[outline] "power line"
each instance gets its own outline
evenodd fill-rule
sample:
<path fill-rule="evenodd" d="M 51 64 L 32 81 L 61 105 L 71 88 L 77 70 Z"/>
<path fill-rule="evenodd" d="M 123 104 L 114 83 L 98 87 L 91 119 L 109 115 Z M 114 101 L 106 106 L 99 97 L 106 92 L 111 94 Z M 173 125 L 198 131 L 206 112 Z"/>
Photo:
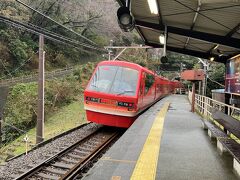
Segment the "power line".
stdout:
<path fill-rule="evenodd" d="M 70 42 L 75 42 L 77 44 L 78 42 L 79 41 L 72 40 L 69 38 L 67 38 L 58 34 L 57 34 L 45 29 L 32 24 L 29 25 L 29 24 L 24 23 L 17 21 L 1 16 L 0 15 L 0 20 L 3 22 L 13 25 L 19 25 L 16 27 L 20 28 L 24 28 L 28 30 L 34 30 L 31 32 L 37 33 L 39 35 L 40 33 L 46 35 L 54 36 L 54 37 L 69 41 Z M 78 45 L 79 45 L 89 48 L 94 48 L 95 50 L 95 47 L 83 43 L 79 43 Z"/>
<path fill-rule="evenodd" d="M 2 122 L 6 125 L 4 126 L 8 126 L 16 130 L 20 133 L 25 134 L 29 133 L 28 132 L 17 127 L 11 124 L 4 121 Z M 30 136 L 35 137 L 34 135 L 30 135 Z M 39 137 L 38 135 L 37 137 Z"/>
<path fill-rule="evenodd" d="M 7 69 L 4 65 L 5 70 L 9 73 L 6 75 L 5 75 L 2 77 L 0 78 L 3 79 L 5 77 L 9 76 L 8 75 L 12 77 L 13 79 L 13 75 L 11 75 L 21 68 L 31 60 L 32 60 L 33 56 L 38 53 L 38 51 L 35 53 L 28 59 L 22 63 L 21 63 L 19 67 L 18 67 L 12 71 L 11 72 L 7 70 Z M 1 62 L 3 65 L 2 59 Z"/>
<path fill-rule="evenodd" d="M 66 37 L 51 31 L 45 28 L 40 27 L 30 23 L 27 24 L 29 25 L 35 29 L 36 29 L 40 30 L 39 29 L 43 32 L 45 32 L 45 33 L 55 37 L 58 38 L 59 38 L 66 41 L 74 43 L 78 45 L 79 45 L 89 48 L 99 50 L 103 50 L 96 47 L 80 42 L 76 40 L 74 40 L 70 38 Z"/>
<path fill-rule="evenodd" d="M 226 87 L 224 85 L 214 80 L 209 77 L 207 77 L 209 80 L 217 84 L 222 87 Z"/>
<path fill-rule="evenodd" d="M 76 48 L 81 50 L 89 52 L 86 50 L 82 50 L 84 49 L 74 46 L 76 45 L 70 44 L 68 43 L 52 37 L 47 35 L 43 32 L 39 32 L 23 26 L 21 25 L 16 24 L 12 23 L 11 23 L 4 21 L 6 23 L 14 27 L 18 27 L 17 28 L 28 30 L 26 31 L 30 32 L 34 34 L 41 35 L 39 34 L 44 34 L 44 35 L 46 39 L 61 43 L 67 45 L 69 45 Z"/>
<path fill-rule="evenodd" d="M 1 58 L 1 63 L 6 71 L 7 71 L 9 75 L 13 78 L 12 74 L 10 72 L 6 67 L 4 64 L 2 59 Z M 5 74 L 5 76 L 6 76 L 6 75 Z"/>
<path fill-rule="evenodd" d="M 104 49 L 100 49 L 96 47 L 89 45 L 86 44 L 75 40 L 73 40 L 49 31 L 43 28 L 37 26 L 33 27 L 30 25 L 17 21 L 1 16 L 0 17 L 0 21 L 1 21 L 8 24 L 18 28 L 27 30 L 27 31 L 38 35 L 43 34 L 45 37 L 47 39 L 58 42 L 63 44 L 70 45 L 78 49 L 80 49 L 84 51 L 91 52 L 86 50 L 85 50 L 81 48 L 77 47 L 79 45 L 90 49 L 94 49 L 100 51 L 105 51 Z M 68 42 L 63 42 L 66 41 Z"/>
<path fill-rule="evenodd" d="M 39 11 L 26 4 L 19 0 L 16 0 L 17 2 L 30 9 L 35 12 L 36 12 L 46 18 L 57 24 L 67 30 L 75 34 L 76 35 L 77 35 L 89 42 L 93 44 L 97 45 L 96 43 L 82 35 L 63 25 L 53 19 Z"/>

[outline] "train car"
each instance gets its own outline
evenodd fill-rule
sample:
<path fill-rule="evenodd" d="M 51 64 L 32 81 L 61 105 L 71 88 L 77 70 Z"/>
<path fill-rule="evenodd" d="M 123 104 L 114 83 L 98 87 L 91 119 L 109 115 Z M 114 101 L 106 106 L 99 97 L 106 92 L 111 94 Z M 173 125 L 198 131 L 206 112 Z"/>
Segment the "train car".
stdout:
<path fill-rule="evenodd" d="M 126 128 L 130 127 L 139 114 L 161 98 L 173 92 L 175 87 L 172 82 L 165 78 L 158 76 L 151 71 L 137 64 L 123 61 L 102 61 L 97 66 L 84 92 L 84 108 L 85 108 L 88 121 L 94 122 L 100 124 Z"/>
<path fill-rule="evenodd" d="M 185 94 L 186 92 L 184 91 L 186 91 L 184 86 L 180 81 L 174 80 L 173 82 L 172 80 L 173 88 L 174 91 L 172 92 L 175 94 Z"/>

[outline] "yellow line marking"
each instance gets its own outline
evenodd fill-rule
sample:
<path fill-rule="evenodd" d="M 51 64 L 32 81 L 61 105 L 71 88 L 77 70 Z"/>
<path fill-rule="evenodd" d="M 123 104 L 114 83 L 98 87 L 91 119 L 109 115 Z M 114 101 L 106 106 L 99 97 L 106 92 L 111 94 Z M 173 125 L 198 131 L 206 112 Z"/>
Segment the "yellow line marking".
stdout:
<path fill-rule="evenodd" d="M 111 180 L 121 180 L 121 176 L 112 176 Z"/>
<path fill-rule="evenodd" d="M 127 160 L 113 159 L 109 158 L 111 157 L 106 157 L 102 158 L 99 160 L 106 161 L 118 162 L 127 163 L 136 163 L 136 161 Z"/>
<path fill-rule="evenodd" d="M 154 121 L 148 136 L 144 145 L 141 153 L 139 157 L 136 165 L 134 169 L 133 173 L 131 177 L 131 180 L 138 180 L 142 179 L 147 180 L 155 180 L 158 161 L 159 151 L 160 149 L 161 139 L 163 128 L 164 120 L 170 103 L 166 102 L 168 103 L 165 103 L 161 110 L 158 114 Z"/>

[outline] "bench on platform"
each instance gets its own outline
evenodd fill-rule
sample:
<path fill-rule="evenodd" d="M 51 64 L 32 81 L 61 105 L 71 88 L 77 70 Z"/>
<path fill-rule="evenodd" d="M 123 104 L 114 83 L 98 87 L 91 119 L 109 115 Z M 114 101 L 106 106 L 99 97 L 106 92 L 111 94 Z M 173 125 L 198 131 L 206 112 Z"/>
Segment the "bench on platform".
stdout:
<path fill-rule="evenodd" d="M 203 120 L 203 128 L 208 130 L 208 135 L 212 138 L 216 138 L 217 140 L 217 146 L 221 153 L 225 152 L 229 152 L 233 157 L 233 165 L 234 169 L 239 176 L 240 176 L 240 144 L 229 136 L 232 134 L 239 140 L 240 138 L 240 121 L 237 120 L 227 115 L 220 111 L 214 109 L 213 111 L 212 109 L 212 118 L 217 122 L 223 127 L 223 130 L 221 129 L 212 122 L 211 121 Z"/>

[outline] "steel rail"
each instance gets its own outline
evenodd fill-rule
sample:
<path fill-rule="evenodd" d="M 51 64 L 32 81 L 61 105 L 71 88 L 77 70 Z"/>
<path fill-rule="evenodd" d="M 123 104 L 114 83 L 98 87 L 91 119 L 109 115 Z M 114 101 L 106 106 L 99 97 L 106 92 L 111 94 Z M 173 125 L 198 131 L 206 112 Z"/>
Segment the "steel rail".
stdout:
<path fill-rule="evenodd" d="M 78 176 L 81 170 L 88 165 L 88 163 L 99 155 L 104 150 L 110 145 L 108 144 L 111 144 L 119 134 L 120 133 L 115 133 L 115 134 L 101 145 L 100 145 L 96 148 L 94 152 L 87 157 L 82 162 L 77 164 L 72 170 L 72 171 L 67 174 L 62 178 L 60 179 L 72 179 L 77 176 Z"/>
<path fill-rule="evenodd" d="M 66 155 L 75 149 L 77 149 L 81 143 L 84 143 L 93 138 L 101 133 L 105 132 L 101 130 L 104 128 L 99 128 L 90 134 L 86 136 L 74 144 L 51 157 L 46 160 L 35 167 L 34 167 L 28 171 L 16 178 L 16 180 L 25 179 L 27 179 L 38 175 L 36 174 L 43 170 L 44 172 L 44 168 L 47 167 L 51 166 L 53 162 L 56 162 L 64 156 Z M 82 159 L 80 159 L 78 163 L 77 163 L 65 173 L 63 175 L 59 176 L 59 179 L 67 179 L 71 177 L 76 176 L 76 173 L 80 173 L 79 172 L 85 165 L 94 158 L 110 143 L 119 135 L 119 132 L 115 131 L 117 132 L 112 132 L 111 136 L 105 139 L 103 143 L 102 142 L 95 148 L 94 148 L 93 152 Z"/>
<path fill-rule="evenodd" d="M 92 122 L 88 123 L 82 124 L 74 128 L 64 132 L 55 136 L 40 143 L 35 146 L 31 149 L 26 152 L 29 153 L 36 149 L 41 147 L 47 144 L 48 143 L 52 142 L 57 139 L 62 137 L 73 132 L 82 128 L 90 124 L 92 124 Z M 8 162 L 15 159 L 25 155 L 27 153 L 25 152 L 23 153 L 22 153 L 18 155 L 8 159 L 8 160 L 5 161 Z"/>

